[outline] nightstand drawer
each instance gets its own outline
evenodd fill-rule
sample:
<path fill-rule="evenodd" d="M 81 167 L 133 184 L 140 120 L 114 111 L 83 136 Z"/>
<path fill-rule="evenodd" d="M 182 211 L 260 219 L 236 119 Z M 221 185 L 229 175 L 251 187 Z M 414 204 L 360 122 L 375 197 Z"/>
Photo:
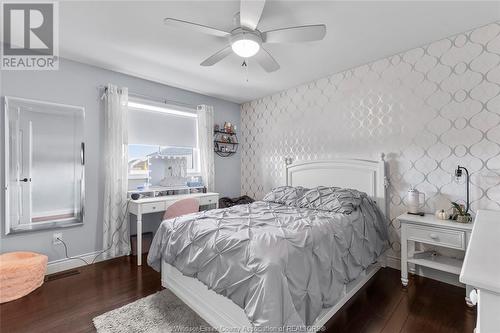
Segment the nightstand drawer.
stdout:
<path fill-rule="evenodd" d="M 199 204 L 202 205 L 207 205 L 216 204 L 218 199 L 218 197 L 216 196 L 204 196 L 199 198 Z"/>
<path fill-rule="evenodd" d="M 459 249 L 465 250 L 465 234 L 463 231 L 442 229 L 421 226 L 415 225 L 408 225 L 407 228 L 408 240 L 413 241 L 442 246 Z"/>
<path fill-rule="evenodd" d="M 142 204 L 142 213 L 144 214 L 158 212 L 164 211 L 166 208 L 166 206 L 165 202 L 154 202 L 150 203 L 146 203 Z"/>

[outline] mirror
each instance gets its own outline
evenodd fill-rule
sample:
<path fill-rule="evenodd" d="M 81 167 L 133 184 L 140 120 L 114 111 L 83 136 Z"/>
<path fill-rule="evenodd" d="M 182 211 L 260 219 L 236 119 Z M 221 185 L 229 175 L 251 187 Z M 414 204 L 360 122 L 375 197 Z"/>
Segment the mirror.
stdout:
<path fill-rule="evenodd" d="M 84 133 L 84 108 L 80 107 L 11 97 L 5 97 L 4 111 L 5 139 L 5 224 L 6 234 L 79 225 L 83 224 L 85 183 L 84 170 L 85 156 Z"/>

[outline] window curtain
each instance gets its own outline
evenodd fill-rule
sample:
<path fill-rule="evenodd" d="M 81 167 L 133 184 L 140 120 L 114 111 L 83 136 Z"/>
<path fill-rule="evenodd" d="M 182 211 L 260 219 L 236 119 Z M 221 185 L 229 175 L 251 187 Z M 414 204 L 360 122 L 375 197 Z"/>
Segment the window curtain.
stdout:
<path fill-rule="evenodd" d="M 119 88 L 108 83 L 104 96 L 105 104 L 104 162 L 105 172 L 104 207 L 103 228 L 103 241 L 104 257 L 108 258 L 118 256 L 130 254 L 130 234 L 127 216 L 128 164 L 128 124 L 127 115 L 128 93 L 127 88 Z"/>
<path fill-rule="evenodd" d="M 197 107 L 198 121 L 198 144 L 200 152 L 200 167 L 203 180 L 208 192 L 213 192 L 215 188 L 215 177 L 214 154 L 213 132 L 214 128 L 214 110 L 213 106 L 204 105 L 200 105 Z"/>

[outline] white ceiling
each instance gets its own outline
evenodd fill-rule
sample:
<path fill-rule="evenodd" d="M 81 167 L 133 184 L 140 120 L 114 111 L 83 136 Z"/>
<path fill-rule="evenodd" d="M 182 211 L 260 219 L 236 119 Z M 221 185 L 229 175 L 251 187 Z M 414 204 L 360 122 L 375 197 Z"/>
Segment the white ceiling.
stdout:
<path fill-rule="evenodd" d="M 198 63 L 225 46 L 224 39 L 203 35 L 195 32 L 166 28 L 162 22 L 163 18 L 170 17 L 191 21 L 229 31 L 233 28 L 233 16 L 239 9 L 239 1 L 81 1 L 72 1 L 60 3 L 60 52 L 63 57 L 170 85 L 237 102 L 249 101 L 337 72 L 409 49 L 492 22 L 500 20 L 500 2 L 456 1 L 403 1 L 399 2 L 359 1 L 268 1 L 258 28 L 262 31 L 291 26 L 323 23 L 327 25 L 327 35 L 323 41 L 300 44 L 274 44 L 265 46 L 280 64 L 281 69 L 273 73 L 266 73 L 250 59 L 247 71 L 241 67 L 242 59 L 233 54 L 213 67 L 201 67 Z"/>

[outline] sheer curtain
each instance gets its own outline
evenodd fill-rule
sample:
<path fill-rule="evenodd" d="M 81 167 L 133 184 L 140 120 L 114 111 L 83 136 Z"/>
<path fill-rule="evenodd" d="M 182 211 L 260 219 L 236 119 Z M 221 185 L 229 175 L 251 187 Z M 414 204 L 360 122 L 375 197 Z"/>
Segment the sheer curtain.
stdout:
<path fill-rule="evenodd" d="M 206 187 L 207 187 L 207 191 L 213 192 L 215 187 L 214 145 L 213 140 L 214 118 L 214 110 L 213 106 L 204 105 L 200 105 L 197 107 L 198 121 L 198 144 L 200 152 L 200 164 L 202 177 Z"/>
<path fill-rule="evenodd" d="M 130 254 L 130 244 L 129 225 L 127 217 L 128 164 L 128 128 L 127 115 L 128 93 L 127 88 L 119 88 L 108 83 L 104 97 L 105 101 L 105 134 L 104 132 L 105 174 L 104 207 L 103 226 L 103 248 L 106 252 L 102 255 L 107 258 Z"/>

